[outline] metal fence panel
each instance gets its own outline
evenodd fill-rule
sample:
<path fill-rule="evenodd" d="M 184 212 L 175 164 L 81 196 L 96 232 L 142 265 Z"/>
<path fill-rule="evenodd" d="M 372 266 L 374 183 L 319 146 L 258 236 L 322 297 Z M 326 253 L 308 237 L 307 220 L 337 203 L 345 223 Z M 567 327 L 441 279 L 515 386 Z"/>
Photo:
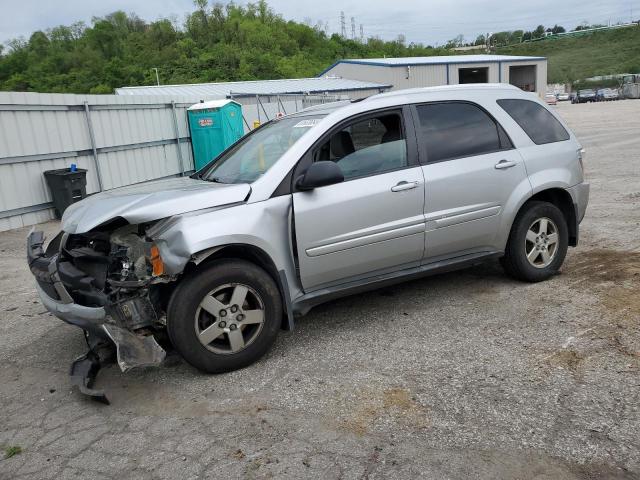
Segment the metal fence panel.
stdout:
<path fill-rule="evenodd" d="M 87 194 L 132 184 L 194 171 L 187 116 L 187 107 L 215 97 L 85 95 L 0 92 L 0 231 L 46 221 L 53 218 L 50 194 L 43 175 L 44 170 L 64 168 L 75 162 L 79 168 L 87 169 Z M 290 114 L 309 105 L 334 100 L 332 96 L 318 95 L 273 95 L 245 96 L 233 99 L 242 104 L 245 132 L 252 128 L 254 120 L 266 121 L 274 118 L 278 112 Z"/>
<path fill-rule="evenodd" d="M 103 189 L 109 189 L 140 182 L 175 175 L 193 170 L 193 166 L 186 110 L 190 105 L 210 98 L 151 96 L 125 97 L 113 95 L 83 95 L 0 92 L 0 231 L 47 220 L 53 218 L 50 195 L 42 171 L 67 167 L 72 163 L 87 169 L 87 192 L 91 194 Z M 98 158 L 100 179 L 94 156 L 94 148 Z"/>

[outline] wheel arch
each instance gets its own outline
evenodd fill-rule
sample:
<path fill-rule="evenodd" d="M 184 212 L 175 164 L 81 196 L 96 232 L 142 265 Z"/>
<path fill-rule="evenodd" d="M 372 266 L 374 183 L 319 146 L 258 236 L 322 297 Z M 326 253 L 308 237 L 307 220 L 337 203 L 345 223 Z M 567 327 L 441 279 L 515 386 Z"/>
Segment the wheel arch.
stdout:
<path fill-rule="evenodd" d="M 566 189 L 558 187 L 551 187 L 537 192 L 527 199 L 520 207 L 517 212 L 511 227 L 513 229 L 513 223 L 522 210 L 532 201 L 544 201 L 552 204 L 559 208 L 563 215 L 567 223 L 568 229 L 568 245 L 574 247 L 578 244 L 578 223 L 577 219 L 576 206 L 570 194 Z"/>
<path fill-rule="evenodd" d="M 285 316 L 282 323 L 282 328 L 290 331 L 293 327 L 293 315 L 290 296 L 286 278 L 284 271 L 279 271 L 274 261 L 268 253 L 259 247 L 254 245 L 242 243 L 235 243 L 213 247 L 197 253 L 193 255 L 191 260 L 185 265 L 184 273 L 188 274 L 221 259 L 236 259 L 248 261 L 258 266 L 267 272 L 275 282 L 279 291 Z"/>

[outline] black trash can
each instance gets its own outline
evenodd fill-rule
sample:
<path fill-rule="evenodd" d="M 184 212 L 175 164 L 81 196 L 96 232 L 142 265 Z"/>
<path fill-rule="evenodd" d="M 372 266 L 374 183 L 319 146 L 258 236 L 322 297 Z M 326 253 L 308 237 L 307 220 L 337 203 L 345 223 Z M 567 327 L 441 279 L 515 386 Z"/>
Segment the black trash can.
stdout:
<path fill-rule="evenodd" d="M 86 197 L 86 169 L 77 169 L 73 172 L 68 168 L 44 171 L 45 177 L 52 196 L 56 216 L 59 220 L 68 206 Z"/>

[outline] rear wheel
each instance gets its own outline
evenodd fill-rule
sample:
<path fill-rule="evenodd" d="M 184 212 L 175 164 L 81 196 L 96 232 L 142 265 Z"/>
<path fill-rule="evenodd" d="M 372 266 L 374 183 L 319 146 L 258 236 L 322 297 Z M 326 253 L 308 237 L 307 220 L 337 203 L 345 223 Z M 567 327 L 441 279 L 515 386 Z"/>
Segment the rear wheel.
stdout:
<path fill-rule="evenodd" d="M 276 338 L 282 317 L 282 307 L 278 288 L 271 276 L 254 264 L 241 260 L 222 260 L 197 272 L 184 280 L 175 290 L 167 312 L 167 329 L 173 345 L 188 363 L 203 371 L 210 373 L 219 373 L 243 368 L 256 361 L 265 354 Z"/>
<path fill-rule="evenodd" d="M 536 282 L 544 280 L 555 274 L 563 263 L 568 246 L 568 228 L 564 215 L 556 206 L 548 202 L 532 201 L 525 205 L 518 214 L 512 228 L 504 257 L 501 260 L 504 269 L 511 276 L 522 281 Z"/>

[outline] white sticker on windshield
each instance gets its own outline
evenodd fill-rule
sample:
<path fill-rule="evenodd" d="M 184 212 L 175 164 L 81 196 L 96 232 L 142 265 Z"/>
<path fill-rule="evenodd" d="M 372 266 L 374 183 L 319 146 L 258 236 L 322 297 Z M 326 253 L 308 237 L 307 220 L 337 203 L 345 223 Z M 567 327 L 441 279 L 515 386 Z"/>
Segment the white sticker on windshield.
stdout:
<path fill-rule="evenodd" d="M 303 120 L 294 125 L 293 128 L 308 128 L 312 127 L 318 123 L 320 119 L 316 118 L 312 119 Z"/>

